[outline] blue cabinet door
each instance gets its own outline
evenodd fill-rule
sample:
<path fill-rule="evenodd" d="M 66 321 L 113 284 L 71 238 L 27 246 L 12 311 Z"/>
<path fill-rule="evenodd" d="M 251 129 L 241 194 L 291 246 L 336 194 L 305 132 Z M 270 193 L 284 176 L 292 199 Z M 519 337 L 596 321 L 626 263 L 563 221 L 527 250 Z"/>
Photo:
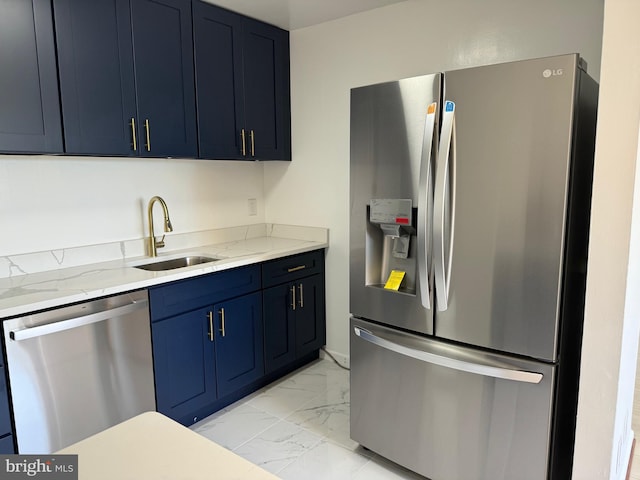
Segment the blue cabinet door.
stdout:
<path fill-rule="evenodd" d="M 11 418 L 6 380 L 6 373 L 4 367 L 0 367 L 0 437 L 12 433 Z"/>
<path fill-rule="evenodd" d="M 13 435 L 7 435 L 7 436 L 0 438 L 0 454 L 15 454 L 15 448 L 13 439 Z"/>
<path fill-rule="evenodd" d="M 196 70 L 198 129 L 199 152 L 201 157 L 215 159 L 235 159 L 242 158 L 241 130 L 244 126 L 244 95 L 242 79 L 242 16 L 200 1 L 194 1 L 193 6 L 194 43 Z"/>
<path fill-rule="evenodd" d="M 326 328 L 324 274 L 316 274 L 293 282 L 272 287 L 264 290 L 263 299 L 263 316 L 265 328 L 265 371 L 269 373 L 289 364 L 296 359 L 321 348 L 325 343 L 326 337 L 325 332 Z"/>
<path fill-rule="evenodd" d="M 265 289 L 263 293 L 263 310 L 265 357 L 265 369 L 266 373 L 272 372 L 293 362 L 296 357 L 296 348 L 294 324 L 295 312 L 292 308 L 293 302 L 293 292 L 294 284 L 285 284 Z"/>
<path fill-rule="evenodd" d="M 138 102 L 138 123 L 137 128 L 142 141 L 140 146 L 141 156 L 156 157 L 197 157 L 196 119 L 191 7 L 190 0 L 131 0 L 136 84 L 136 91 Z"/>
<path fill-rule="evenodd" d="M 290 160 L 290 113 L 289 32 L 197 0 L 193 4 L 196 73 L 200 156 L 204 158 L 262 160 L 277 159 Z"/>
<path fill-rule="evenodd" d="M 50 0 L 3 0 L 0 4 L 0 83 L 0 152 L 41 153 L 61 153 L 63 149 L 52 13 Z"/>
<path fill-rule="evenodd" d="M 131 16 L 129 0 L 54 0 L 57 46 L 65 145 L 65 152 L 73 154 L 137 155 L 138 138 L 134 144 L 136 107 L 133 59 L 133 45 L 131 35 Z"/>
<path fill-rule="evenodd" d="M 217 399 L 215 373 L 215 344 L 211 339 L 210 322 L 209 317 L 211 308 L 202 308 L 197 310 L 172 317 L 159 322 L 152 323 L 152 333 L 157 410 L 174 419 L 179 420 L 192 413 L 213 403 Z"/>
<path fill-rule="evenodd" d="M 296 343 L 296 355 L 299 357 L 318 349 L 322 347 L 325 343 L 325 327 L 326 323 L 325 314 L 325 298 L 324 275 L 314 275 L 303 279 L 295 283 L 296 293 L 295 327 Z"/>
<path fill-rule="evenodd" d="M 262 310 L 262 295 L 260 291 L 228 301 L 219 303 L 214 306 L 216 333 L 216 360 L 218 395 L 221 398 L 260 378 L 264 375 L 264 360 Z"/>
<path fill-rule="evenodd" d="M 262 160 L 290 160 L 290 115 L 289 40 L 288 32 L 252 19 L 245 19 L 243 32 L 244 88 L 246 128 L 249 132 L 249 147 L 252 157 Z"/>

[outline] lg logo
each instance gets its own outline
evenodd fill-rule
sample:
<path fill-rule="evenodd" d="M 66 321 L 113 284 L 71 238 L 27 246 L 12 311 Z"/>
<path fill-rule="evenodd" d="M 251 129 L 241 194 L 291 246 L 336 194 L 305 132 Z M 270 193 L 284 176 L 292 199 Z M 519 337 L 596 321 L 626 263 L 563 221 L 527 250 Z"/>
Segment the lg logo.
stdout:
<path fill-rule="evenodd" d="M 563 69 L 547 69 L 543 71 L 543 77 L 545 78 L 549 78 L 553 76 L 559 76 L 563 75 Z"/>

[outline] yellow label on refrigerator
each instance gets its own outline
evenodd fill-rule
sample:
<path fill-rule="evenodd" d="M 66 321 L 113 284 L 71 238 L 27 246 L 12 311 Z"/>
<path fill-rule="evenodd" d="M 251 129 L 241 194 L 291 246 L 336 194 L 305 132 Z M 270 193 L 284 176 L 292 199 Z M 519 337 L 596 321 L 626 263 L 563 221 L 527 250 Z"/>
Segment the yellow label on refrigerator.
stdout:
<path fill-rule="evenodd" d="M 386 289 L 398 291 L 404 278 L 406 272 L 397 270 L 392 270 L 385 284 L 384 288 Z"/>

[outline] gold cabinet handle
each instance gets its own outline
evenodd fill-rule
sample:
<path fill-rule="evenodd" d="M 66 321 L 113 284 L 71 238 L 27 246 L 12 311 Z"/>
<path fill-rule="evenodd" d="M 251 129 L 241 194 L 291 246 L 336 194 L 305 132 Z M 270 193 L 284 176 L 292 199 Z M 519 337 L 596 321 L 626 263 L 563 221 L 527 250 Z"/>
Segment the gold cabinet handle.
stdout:
<path fill-rule="evenodd" d="M 208 314 L 209 326 L 208 336 L 210 341 L 212 342 L 214 341 L 214 337 L 213 318 L 213 312 L 209 310 Z"/>
<path fill-rule="evenodd" d="M 255 157 L 255 147 L 254 134 L 254 130 L 250 130 L 251 148 L 251 156 L 254 157 Z"/>
<path fill-rule="evenodd" d="M 304 298 L 303 289 L 303 285 L 301 282 L 299 285 L 299 306 L 302 308 L 304 308 Z"/>
<path fill-rule="evenodd" d="M 150 124 L 148 119 L 145 119 L 146 140 L 146 148 L 149 153 L 151 151 L 150 144 Z"/>
<path fill-rule="evenodd" d="M 296 311 L 296 292 L 295 285 L 290 287 L 291 295 L 292 298 L 291 305 L 292 310 Z"/>
<path fill-rule="evenodd" d="M 301 270 L 306 268 L 306 265 L 302 265 L 294 267 L 288 269 L 287 272 L 289 273 Z"/>
<path fill-rule="evenodd" d="M 219 310 L 219 314 L 221 318 L 221 327 L 220 331 L 222 335 L 222 337 L 225 337 L 226 336 L 225 329 L 225 313 L 224 308 L 222 308 Z"/>
<path fill-rule="evenodd" d="M 245 128 L 241 129 L 241 150 L 242 156 L 246 156 L 246 151 L 245 132 Z"/>
<path fill-rule="evenodd" d="M 136 136 L 137 138 L 135 123 L 135 118 L 132 117 L 130 122 L 132 137 L 132 142 L 133 150 L 137 152 L 137 145 Z"/>

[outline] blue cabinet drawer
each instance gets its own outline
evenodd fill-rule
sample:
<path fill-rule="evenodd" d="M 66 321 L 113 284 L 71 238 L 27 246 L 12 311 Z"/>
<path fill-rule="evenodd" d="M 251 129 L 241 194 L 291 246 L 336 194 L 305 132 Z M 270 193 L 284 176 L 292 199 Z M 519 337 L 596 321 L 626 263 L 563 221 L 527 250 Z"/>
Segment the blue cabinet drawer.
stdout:
<path fill-rule="evenodd" d="M 315 274 L 320 273 L 324 271 L 324 250 L 315 250 L 315 251 L 291 256 L 266 262 L 262 265 L 262 277 L 263 287 L 265 288 L 299 279 Z"/>
<path fill-rule="evenodd" d="M 261 289 L 260 268 L 258 264 L 245 267 L 232 269 L 186 280 L 175 282 L 150 289 L 149 293 L 151 320 L 156 321 L 171 316 L 189 311 L 224 300 L 233 298 Z"/>

